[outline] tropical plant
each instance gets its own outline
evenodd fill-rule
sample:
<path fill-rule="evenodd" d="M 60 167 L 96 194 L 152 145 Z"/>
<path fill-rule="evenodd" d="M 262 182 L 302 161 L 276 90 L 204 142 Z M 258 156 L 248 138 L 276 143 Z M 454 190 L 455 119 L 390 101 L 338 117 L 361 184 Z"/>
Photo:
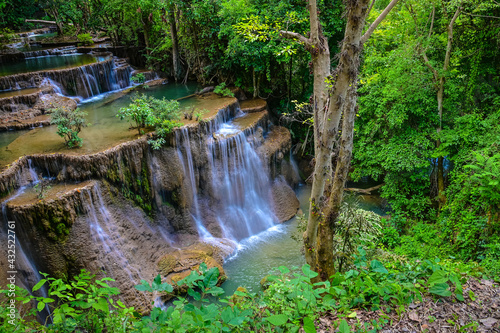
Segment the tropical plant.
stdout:
<path fill-rule="evenodd" d="M 145 81 L 145 77 L 144 73 L 136 73 L 138 74 L 134 74 L 131 78 L 131 80 L 135 83 L 139 84 L 143 84 Z"/>
<path fill-rule="evenodd" d="M 222 82 L 222 83 L 216 86 L 214 90 L 214 94 L 215 93 L 222 96 L 229 97 L 234 97 L 234 95 L 230 89 L 226 87 L 226 83 L 224 82 Z"/>
<path fill-rule="evenodd" d="M 133 127 L 138 129 L 139 135 L 142 135 L 146 127 L 154 128 L 156 133 L 156 138 L 148 140 L 154 149 L 159 149 L 165 142 L 165 136 L 170 133 L 173 129 L 182 125 L 178 121 L 180 118 L 180 112 L 179 103 L 174 100 L 159 99 L 142 94 L 144 95 L 132 97 L 132 103 L 127 107 L 121 108 L 116 116 L 122 119 L 126 119 L 133 122 Z"/>
<path fill-rule="evenodd" d="M 84 127 L 86 127 L 89 125 L 86 121 L 87 112 L 82 111 L 78 108 L 72 111 L 68 110 L 63 107 L 52 110 L 51 116 L 51 124 L 57 125 L 57 134 L 63 138 L 64 138 L 66 146 L 69 148 L 81 147 L 83 142 L 81 138 L 78 135 Z"/>
<path fill-rule="evenodd" d="M 78 34 L 77 37 L 78 40 L 81 45 L 85 45 L 86 46 L 91 45 L 94 43 L 92 37 L 89 33 L 85 33 L 83 34 Z"/>

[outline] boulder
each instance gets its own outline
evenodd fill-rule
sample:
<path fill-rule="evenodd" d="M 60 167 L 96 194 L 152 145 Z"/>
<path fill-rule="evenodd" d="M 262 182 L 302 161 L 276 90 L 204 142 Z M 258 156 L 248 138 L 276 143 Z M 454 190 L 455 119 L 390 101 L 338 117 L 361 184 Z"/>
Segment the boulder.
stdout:
<path fill-rule="evenodd" d="M 275 214 L 279 221 L 280 222 L 284 222 L 294 217 L 299 209 L 300 207 L 300 203 L 295 194 L 292 188 L 283 180 L 278 178 L 272 185 L 272 192 L 273 206 Z"/>
<path fill-rule="evenodd" d="M 192 271 L 198 271 L 201 263 L 205 263 L 208 269 L 215 267 L 219 268 L 219 276 L 218 285 L 222 284 L 227 279 L 222 266 L 224 258 L 231 253 L 222 240 L 223 246 L 219 246 L 202 242 L 197 242 L 187 247 L 170 252 L 161 257 L 158 263 L 158 270 L 161 275 L 164 282 L 168 282 L 174 286 L 174 290 L 173 294 L 163 295 L 162 298 L 165 301 L 173 297 L 174 294 L 182 293 L 187 291 L 184 287 L 182 288 L 177 285 L 177 282 L 190 275 Z"/>

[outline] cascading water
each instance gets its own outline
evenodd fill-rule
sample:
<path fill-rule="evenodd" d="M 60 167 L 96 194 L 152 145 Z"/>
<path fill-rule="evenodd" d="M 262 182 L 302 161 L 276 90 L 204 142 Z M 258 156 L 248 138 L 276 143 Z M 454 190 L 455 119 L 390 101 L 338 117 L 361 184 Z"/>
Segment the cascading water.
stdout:
<path fill-rule="evenodd" d="M 24 249 L 23 242 L 20 241 L 20 237 L 23 232 L 23 225 L 15 221 L 10 221 L 7 210 L 7 204 L 11 201 L 24 194 L 27 189 L 39 183 L 39 179 L 35 170 L 32 166 L 32 162 L 29 158 L 28 163 L 30 177 L 28 185 L 21 186 L 16 192 L 16 193 L 2 202 L 1 206 L 3 223 L 0 226 L 0 239 L 8 239 L 9 232 L 10 228 L 8 226 L 9 222 L 13 222 L 14 228 L 15 245 L 14 249 L 15 253 L 14 268 L 9 268 L 8 272 L 13 272 L 19 280 L 31 294 L 35 294 L 39 296 L 48 297 L 48 291 L 45 285 L 36 292 L 31 292 L 32 289 L 42 278 L 35 262 L 31 256 L 31 252 Z M 45 310 L 38 314 L 43 322 L 51 314 L 48 305 L 45 305 Z"/>
<path fill-rule="evenodd" d="M 198 193 L 194 170 L 193 155 L 192 157 L 191 144 L 189 138 L 189 132 L 187 127 L 183 127 L 176 132 L 176 141 L 178 144 L 178 148 L 177 150 L 179 158 L 183 166 L 184 174 L 187 175 L 191 189 L 194 212 L 192 212 L 192 216 L 196 224 L 197 230 L 200 236 L 206 238 L 211 236 L 207 229 L 203 226 L 198 200 Z M 182 153 L 179 142 L 183 149 L 184 153 Z"/>
<path fill-rule="evenodd" d="M 222 123 L 228 120 L 229 114 L 215 121 L 207 129 L 208 143 L 207 152 L 209 171 L 211 175 L 211 192 L 217 203 L 216 220 L 222 232 L 222 236 L 237 242 L 255 235 L 274 226 L 278 221 L 274 215 L 271 205 L 270 191 L 271 185 L 267 170 L 253 146 L 252 133 L 248 134 L 232 122 Z M 191 188 L 193 202 L 192 209 L 192 214 L 200 237 L 206 240 L 213 238 L 205 226 L 198 201 L 198 187 L 191 149 L 188 129 L 184 128 L 177 131 L 176 140 L 179 156 L 184 168 L 184 172 Z"/>
<path fill-rule="evenodd" d="M 218 131 L 213 134 L 213 138 L 209 143 L 209 159 L 212 172 L 212 191 L 218 199 L 223 204 L 217 218 L 226 237 L 238 241 L 257 234 L 273 226 L 277 221 L 270 203 L 270 181 L 267 171 L 245 133 L 229 123 L 223 125 Z"/>
<path fill-rule="evenodd" d="M 124 247 L 123 240 L 120 236 L 115 221 L 113 221 L 111 215 L 105 205 L 98 185 L 95 185 L 94 190 L 88 189 L 81 192 L 82 198 L 82 202 L 86 203 L 84 208 L 92 237 L 99 251 L 100 260 L 103 264 L 103 268 L 112 276 L 116 276 L 116 269 L 126 272 L 130 280 L 134 284 L 138 284 L 142 277 L 140 271 L 129 263 L 129 258 L 119 249 Z"/>
<path fill-rule="evenodd" d="M 131 86 L 131 80 L 130 80 L 132 69 L 128 64 L 112 58 L 106 60 L 82 66 L 58 70 L 51 70 L 0 76 L 0 91 L 7 91 L 18 90 L 22 88 L 33 88 L 42 86 L 48 79 L 55 83 L 55 86 L 60 89 L 63 94 L 69 96 L 78 96 L 85 99 Z"/>

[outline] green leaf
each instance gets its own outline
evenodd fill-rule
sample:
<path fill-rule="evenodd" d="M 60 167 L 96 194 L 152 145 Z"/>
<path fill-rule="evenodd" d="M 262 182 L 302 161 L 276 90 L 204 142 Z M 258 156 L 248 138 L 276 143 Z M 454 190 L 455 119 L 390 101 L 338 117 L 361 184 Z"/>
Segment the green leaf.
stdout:
<path fill-rule="evenodd" d="M 317 276 L 319 274 L 311 270 L 310 265 L 307 265 L 307 264 L 302 267 L 302 271 L 306 277 L 310 278 L 311 279 Z"/>
<path fill-rule="evenodd" d="M 431 286 L 435 284 L 444 283 L 448 281 L 448 278 L 446 277 L 447 273 L 445 271 L 441 270 L 437 270 L 429 277 L 428 282 L 428 284 Z"/>
<path fill-rule="evenodd" d="M 371 269 L 373 272 L 384 273 L 382 274 L 387 274 L 389 273 L 388 271 L 380 261 L 376 260 L 372 260 L 371 263 Z"/>
<path fill-rule="evenodd" d="M 149 284 L 146 280 L 141 280 L 141 284 L 140 285 L 136 285 L 135 288 L 140 291 L 144 291 L 153 292 L 153 290 Z"/>
<path fill-rule="evenodd" d="M 109 313 L 109 306 L 107 300 L 103 298 L 100 298 L 96 303 L 92 304 L 92 307 L 97 310 L 103 311 L 104 312 Z"/>
<path fill-rule="evenodd" d="M 38 301 L 37 308 L 37 309 L 39 312 L 43 310 L 45 306 L 45 303 L 41 301 L 39 303 Z"/>
<path fill-rule="evenodd" d="M 446 283 L 437 283 L 429 289 L 429 292 L 440 296 L 447 297 L 452 295 L 451 291 L 449 289 L 449 285 Z"/>
<path fill-rule="evenodd" d="M 342 333 L 350 333 L 350 327 L 345 319 L 342 319 L 339 326 L 339 332 Z"/>
<path fill-rule="evenodd" d="M 219 271 L 217 267 L 214 267 L 212 268 L 206 272 L 205 277 L 203 281 L 204 285 L 206 288 L 210 288 L 215 287 L 218 281 Z"/>
<path fill-rule="evenodd" d="M 42 279 L 33 287 L 32 291 L 34 292 L 38 290 L 43 286 L 46 281 L 46 279 Z"/>
<path fill-rule="evenodd" d="M 317 331 L 314 324 L 314 321 L 308 317 L 305 317 L 303 321 L 303 328 L 306 333 L 316 333 Z"/>
<path fill-rule="evenodd" d="M 280 326 L 285 324 L 288 320 L 288 316 L 284 314 L 280 314 L 278 315 L 274 315 L 269 317 L 263 318 L 275 326 Z"/>

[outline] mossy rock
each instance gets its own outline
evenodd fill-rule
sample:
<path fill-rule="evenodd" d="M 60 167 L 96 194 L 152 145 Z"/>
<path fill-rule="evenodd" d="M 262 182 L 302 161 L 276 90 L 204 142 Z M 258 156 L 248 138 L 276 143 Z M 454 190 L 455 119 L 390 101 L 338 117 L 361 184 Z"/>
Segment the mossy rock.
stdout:
<path fill-rule="evenodd" d="M 194 271 L 198 271 L 201 263 L 206 263 L 208 270 L 214 267 L 218 267 L 219 273 L 218 286 L 226 280 L 226 276 L 222 266 L 222 262 L 221 257 L 217 255 L 216 247 L 203 243 L 196 243 L 188 247 L 174 251 L 164 255 L 158 262 L 158 269 L 164 281 L 174 285 L 174 294 L 184 293 L 187 291 L 185 287 L 181 287 L 177 286 L 177 282 L 187 277 Z M 162 297 L 165 300 L 171 299 L 172 295 L 166 295 Z"/>

